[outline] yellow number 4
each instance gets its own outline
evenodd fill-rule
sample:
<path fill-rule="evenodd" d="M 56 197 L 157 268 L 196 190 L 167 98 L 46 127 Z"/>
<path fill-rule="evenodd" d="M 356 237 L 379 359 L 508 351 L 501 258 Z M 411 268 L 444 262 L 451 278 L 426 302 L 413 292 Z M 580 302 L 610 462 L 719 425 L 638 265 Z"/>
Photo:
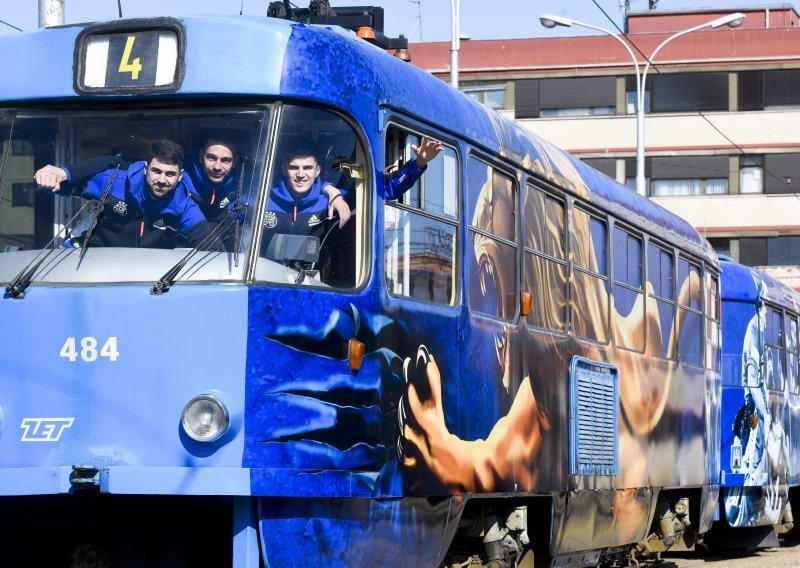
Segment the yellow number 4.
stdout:
<path fill-rule="evenodd" d="M 121 61 L 118 70 L 121 73 L 130 71 L 132 80 L 138 80 L 139 73 L 142 69 L 142 66 L 138 57 L 131 62 L 130 59 L 131 53 L 135 40 L 135 36 L 128 36 Z"/>

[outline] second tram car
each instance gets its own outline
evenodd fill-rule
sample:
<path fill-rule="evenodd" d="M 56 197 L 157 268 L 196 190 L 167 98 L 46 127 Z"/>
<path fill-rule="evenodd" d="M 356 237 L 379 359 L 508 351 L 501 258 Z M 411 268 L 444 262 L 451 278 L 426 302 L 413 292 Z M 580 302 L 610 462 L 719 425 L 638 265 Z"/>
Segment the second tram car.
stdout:
<path fill-rule="evenodd" d="M 723 329 L 721 443 L 721 463 L 723 472 L 720 497 L 720 520 L 706 540 L 710 545 L 741 548 L 778 546 L 777 536 L 794 528 L 791 503 L 797 499 L 796 490 L 800 473 L 799 433 L 800 383 L 798 379 L 798 318 L 800 314 L 800 295 L 762 272 L 725 259 L 721 263 L 721 278 Z"/>

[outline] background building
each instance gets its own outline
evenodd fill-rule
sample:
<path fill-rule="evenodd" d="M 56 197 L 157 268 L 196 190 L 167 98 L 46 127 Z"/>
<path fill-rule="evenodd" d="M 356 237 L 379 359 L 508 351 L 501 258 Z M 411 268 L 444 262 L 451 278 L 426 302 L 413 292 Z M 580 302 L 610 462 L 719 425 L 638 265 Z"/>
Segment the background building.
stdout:
<path fill-rule="evenodd" d="M 628 13 L 626 24 L 629 39 L 642 65 L 659 44 L 673 34 L 736 11 L 747 15 L 741 28 L 702 29 L 673 40 L 660 51 L 647 77 L 645 130 L 647 193 L 653 200 L 685 218 L 706 235 L 716 249 L 747 265 L 763 267 L 800 290 L 800 58 L 800 17 L 790 4 L 674 11 L 660 10 Z M 604 35 L 460 42 L 460 86 L 463 91 L 579 157 L 606 174 L 634 188 L 636 173 L 636 78 L 631 57 L 614 38 Z M 410 51 L 412 63 L 446 80 L 450 79 L 450 42 L 412 44 Z"/>

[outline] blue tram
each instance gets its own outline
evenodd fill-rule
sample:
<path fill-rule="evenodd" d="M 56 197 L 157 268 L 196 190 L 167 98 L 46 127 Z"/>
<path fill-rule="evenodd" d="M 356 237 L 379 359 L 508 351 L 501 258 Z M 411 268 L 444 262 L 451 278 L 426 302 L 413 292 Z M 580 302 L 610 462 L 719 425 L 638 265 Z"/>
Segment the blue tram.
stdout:
<path fill-rule="evenodd" d="M 747 548 L 778 545 L 777 536 L 794 528 L 790 500 L 794 500 L 800 472 L 800 454 L 798 450 L 798 409 L 800 405 L 800 383 L 798 379 L 798 318 L 800 314 L 800 296 L 764 273 L 723 258 L 721 264 L 722 275 L 723 351 L 722 362 L 723 376 L 721 430 L 721 456 L 722 472 L 720 502 L 720 520 L 707 540 L 709 544 Z"/>
<path fill-rule="evenodd" d="M 61 564 L 90 554 L 120 565 L 297 565 L 364 566 L 391 559 L 392 565 L 579 566 L 691 547 L 713 522 L 719 489 L 720 336 L 718 260 L 693 227 L 440 81 L 342 30 L 262 18 L 186 18 L 124 20 L 56 28 L 0 37 L 0 141 L 0 280 L 9 284 L 0 305 L 0 557 L 4 565 Z M 225 219 L 234 237 L 225 251 L 203 246 L 164 248 L 90 246 L 93 226 L 129 212 L 117 203 L 103 216 L 99 204 L 36 189 L 32 176 L 45 165 L 67 165 L 109 154 L 142 160 L 152 139 L 175 140 L 189 153 L 220 132 L 237 140 L 237 210 Z M 285 159 L 298 146 L 313 154 L 322 177 L 341 190 L 353 215 L 344 226 L 319 218 L 304 221 L 330 224 L 319 238 L 270 233 L 276 225 L 270 199 L 287 175 Z M 440 141 L 444 150 L 398 200 L 384 199 L 392 170 L 414 158 L 413 149 L 425 136 Z"/>

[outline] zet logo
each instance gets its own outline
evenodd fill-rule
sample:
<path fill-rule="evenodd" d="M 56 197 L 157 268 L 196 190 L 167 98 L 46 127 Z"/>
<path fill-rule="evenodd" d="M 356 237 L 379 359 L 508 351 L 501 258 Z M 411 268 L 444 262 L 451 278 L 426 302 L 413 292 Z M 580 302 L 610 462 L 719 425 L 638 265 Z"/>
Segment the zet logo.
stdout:
<path fill-rule="evenodd" d="M 74 418 L 23 418 L 20 428 L 24 430 L 21 440 L 23 442 L 58 442 L 65 429 L 70 428 L 74 422 Z"/>

